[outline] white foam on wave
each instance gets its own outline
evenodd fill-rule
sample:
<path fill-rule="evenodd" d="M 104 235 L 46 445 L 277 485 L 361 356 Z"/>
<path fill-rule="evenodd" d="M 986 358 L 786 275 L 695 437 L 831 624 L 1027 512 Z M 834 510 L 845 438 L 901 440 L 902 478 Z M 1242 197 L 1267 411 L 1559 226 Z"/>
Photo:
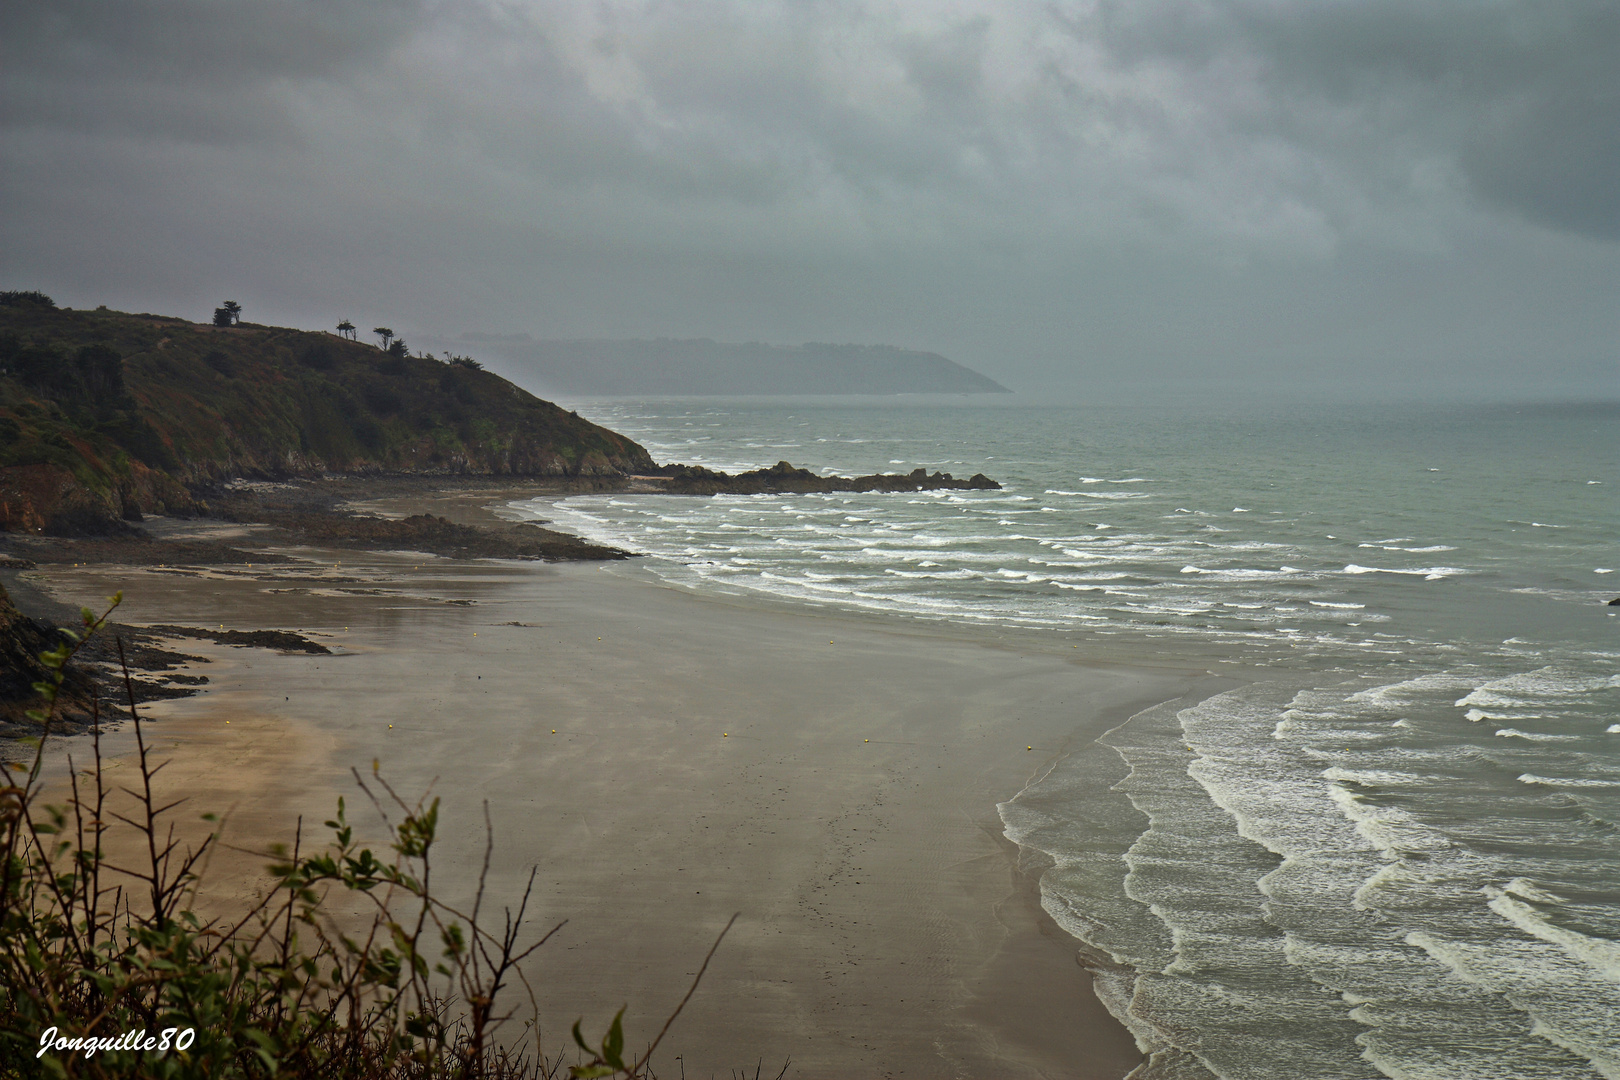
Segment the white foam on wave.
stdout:
<path fill-rule="evenodd" d="M 1486 888 L 1491 909 L 1525 932 L 1560 947 L 1573 959 L 1585 965 L 1607 980 L 1620 984 L 1620 942 L 1592 937 L 1553 923 L 1527 901 L 1546 906 L 1560 905 L 1566 902 L 1563 898 L 1544 890 L 1523 878 L 1515 878 L 1502 890 Z"/>
<path fill-rule="evenodd" d="M 1357 548 L 1368 549 L 1374 549 L 1392 552 L 1421 553 L 1431 553 L 1457 550 L 1456 546 L 1444 545 L 1433 545 L 1421 547 L 1402 547 L 1398 545 L 1387 545 L 1368 543 L 1360 543 Z"/>
<path fill-rule="evenodd" d="M 1284 566 L 1275 571 L 1252 568 L 1208 569 L 1189 564 L 1180 569 L 1181 574 L 1196 574 L 1219 580 L 1241 581 L 1246 580 L 1273 580 L 1295 576 L 1305 572 L 1295 568 Z"/>
<path fill-rule="evenodd" d="M 1529 741 L 1540 742 L 1578 741 L 1582 736 L 1577 735 L 1536 733 L 1523 731 L 1512 728 L 1502 728 L 1495 731 L 1497 737 L 1517 738 Z"/>
<path fill-rule="evenodd" d="M 882 573 L 896 577 L 906 579 L 964 580 L 980 576 L 975 570 L 963 569 L 935 572 L 921 571 L 905 571 L 885 566 Z"/>
<path fill-rule="evenodd" d="M 1150 492 L 1061 492 L 1060 494 L 1069 494 L 1090 499 L 1113 501 L 1133 500 L 1151 498 Z"/>
<path fill-rule="evenodd" d="M 1085 484 L 1104 483 L 1113 483 L 1117 484 L 1132 483 L 1142 483 L 1157 482 L 1147 478 L 1139 477 L 1135 477 L 1120 479 L 1108 479 L 1092 477 L 1080 477 L 1080 482 Z"/>
<path fill-rule="evenodd" d="M 1312 606 L 1329 609 L 1352 609 L 1357 610 L 1364 609 L 1365 605 L 1357 603 L 1347 602 L 1339 602 L 1317 601 L 1308 601 Z"/>
<path fill-rule="evenodd" d="M 1271 691 L 1253 687 L 1212 698 L 1179 714 L 1188 744 L 1200 756 L 1185 770 L 1232 819 L 1240 835 L 1282 857 L 1281 865 L 1257 878 L 1266 923 L 1283 931 L 1286 962 L 1338 996 L 1336 1012 L 1366 1027 L 1356 1038 L 1359 1065 L 1376 1058 L 1388 1076 L 1429 1080 L 1496 1076 L 1553 1077 L 1522 1013 L 1448 979 L 1448 971 L 1401 941 L 1415 920 L 1428 917 L 1430 898 L 1441 898 L 1441 918 L 1449 918 L 1469 886 L 1458 880 L 1454 842 L 1399 808 L 1363 801 L 1340 780 L 1406 780 L 1405 787 L 1425 788 L 1426 780 L 1374 768 L 1315 775 L 1303 750 L 1315 741 L 1257 745 L 1254 735 L 1281 704 Z M 1186 878 L 1182 890 L 1198 898 L 1186 912 L 1177 909 L 1175 892 L 1153 897 L 1155 912 L 1182 923 L 1176 942 L 1191 941 L 1202 964 L 1187 969 L 1203 985 L 1203 1007 L 1242 1013 L 1259 1023 L 1286 1015 L 1293 1024 L 1310 1022 L 1309 1001 L 1280 1002 L 1289 992 L 1285 976 L 1268 971 L 1263 949 L 1215 949 L 1243 898 L 1241 883 L 1235 895 L 1219 871 L 1206 874 L 1154 848 L 1155 874 L 1174 872 Z M 1320 1062 L 1287 1062 L 1280 1056 L 1238 1074 L 1253 1077 L 1333 1075 L 1347 1063 L 1325 1056 Z M 1186 818 L 1166 821 L 1185 842 L 1201 844 L 1206 834 Z M 1346 698 L 1341 690 L 1309 697 L 1323 711 Z M 1184 1023 L 1203 1029 L 1215 1022 L 1189 1010 Z M 1236 984 L 1224 978 L 1227 963 L 1238 963 Z M 1206 859 L 1222 860 L 1212 836 Z M 1213 894 L 1222 897 L 1218 916 L 1208 905 Z M 1430 1068 L 1436 1060 L 1447 1064 L 1443 1074 Z"/>
<path fill-rule="evenodd" d="M 1453 703 L 1458 707 L 1476 707 L 1503 709 L 1526 708 L 1545 710 L 1550 706 L 1567 702 L 1569 698 L 1620 687 L 1620 674 L 1609 676 L 1597 676 L 1567 671 L 1557 665 L 1549 665 L 1541 668 L 1484 683 Z"/>
<path fill-rule="evenodd" d="M 1466 568 L 1450 567 L 1392 568 L 1362 566 L 1354 563 L 1345 566 L 1341 573 L 1356 575 L 1381 573 L 1408 576 L 1420 576 L 1427 580 L 1433 581 L 1456 575 L 1462 575 L 1471 573 Z"/>
<path fill-rule="evenodd" d="M 1516 777 L 1518 781 L 1524 784 L 1555 787 L 1620 789 L 1620 781 L 1600 780 L 1580 778 L 1566 778 L 1546 777 L 1528 773 Z"/>
<path fill-rule="evenodd" d="M 1589 936 L 1551 922 L 1540 909 L 1562 905 L 1563 899 L 1519 876 L 1502 888 L 1484 887 L 1489 910 L 1527 937 L 1501 940 L 1491 945 L 1419 931 L 1407 935 L 1407 943 L 1422 949 L 1460 978 L 1501 996 L 1532 1018 L 1532 1034 L 1585 1059 L 1595 1073 L 1610 1080 L 1620 1079 L 1620 943 Z M 1561 1075 L 1578 1075 L 1587 1071 L 1571 1065 Z"/>
<path fill-rule="evenodd" d="M 1339 766 L 1330 766 L 1319 774 L 1325 779 L 1336 782 L 1342 781 L 1365 786 L 1377 785 L 1400 786 L 1428 785 L 1444 779 L 1437 774 L 1404 772 L 1377 768 L 1347 768 Z"/>

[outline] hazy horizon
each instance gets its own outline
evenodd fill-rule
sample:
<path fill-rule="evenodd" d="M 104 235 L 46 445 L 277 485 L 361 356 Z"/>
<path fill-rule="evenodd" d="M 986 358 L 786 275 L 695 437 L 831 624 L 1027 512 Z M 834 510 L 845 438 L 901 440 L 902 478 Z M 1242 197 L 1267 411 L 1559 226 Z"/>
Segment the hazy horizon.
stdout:
<path fill-rule="evenodd" d="M 242 302 L 248 320 L 326 330 L 344 318 L 414 338 L 526 333 L 542 339 L 706 338 L 722 342 L 880 344 L 939 353 L 1024 394 L 1082 394 L 1172 383 L 1311 392 L 1610 397 L 1620 383 L 1620 97 L 1620 9 L 1601 3 L 1404 4 L 1255 0 L 1197 3 L 596 3 L 394 0 L 303 5 L 266 0 L 134 0 L 113 10 L 67 1 L 0 6 L 1 161 L 0 288 L 41 289 L 65 305 L 176 314 L 202 321 L 225 298 Z"/>

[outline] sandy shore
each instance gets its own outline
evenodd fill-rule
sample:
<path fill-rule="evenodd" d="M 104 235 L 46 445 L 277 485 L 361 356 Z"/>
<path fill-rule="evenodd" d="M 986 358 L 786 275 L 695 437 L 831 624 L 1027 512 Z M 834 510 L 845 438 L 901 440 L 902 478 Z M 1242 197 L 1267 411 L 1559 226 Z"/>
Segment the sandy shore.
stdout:
<path fill-rule="evenodd" d="M 174 765 L 164 780 L 193 797 L 189 809 L 230 810 L 228 839 L 246 848 L 290 837 L 295 816 L 319 823 L 342 793 L 358 804 L 348 769 L 378 760 L 401 793 L 431 790 L 444 800 L 438 879 L 451 897 L 468 894 L 483 850 L 482 800 L 488 800 L 497 840 L 490 895 L 515 901 L 531 866 L 539 865 L 536 930 L 566 918 L 569 924 L 531 963 L 549 1050 L 559 1047 L 576 1017 L 598 1033 L 623 1003 L 631 1045 L 649 1038 L 679 998 L 714 936 L 734 911 L 743 914 L 654 1064 L 664 1076 L 727 1076 L 762 1059 L 770 1076 L 791 1056 L 790 1077 L 1121 1077 L 1140 1060 L 1131 1039 L 1097 1004 L 1070 940 L 1044 916 L 995 810 L 1060 755 L 1141 708 L 1204 687 L 1206 672 L 1091 662 L 1084 637 L 954 628 L 699 597 L 659 585 L 632 564 L 467 563 L 401 553 L 364 555 L 304 550 L 305 566 L 222 570 L 79 568 L 30 575 L 60 599 L 81 604 L 123 587 L 125 622 L 299 629 L 339 650 L 335 656 L 292 656 L 185 641 L 183 650 L 210 657 L 208 693 L 151 707 L 154 737 Z M 252 889 L 252 857 L 217 862 L 222 896 Z M 127 731 L 108 741 L 111 752 L 128 752 Z"/>

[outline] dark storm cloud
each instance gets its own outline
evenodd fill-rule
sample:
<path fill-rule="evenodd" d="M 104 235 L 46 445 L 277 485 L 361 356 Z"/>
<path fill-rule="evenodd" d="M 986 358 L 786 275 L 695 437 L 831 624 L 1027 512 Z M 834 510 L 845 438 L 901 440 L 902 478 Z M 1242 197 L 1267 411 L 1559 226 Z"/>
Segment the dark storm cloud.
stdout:
<path fill-rule="evenodd" d="M 1451 355 L 1459 366 L 1492 355 L 1499 367 L 1545 338 L 1562 353 L 1613 356 L 1612 290 L 1620 257 L 1619 10 L 1613 4 L 1274 0 L 1019 3 L 985 0 L 656 3 L 652 0 L 131 0 L 120 4 L 0 2 L 0 272 L 114 301 L 208 311 L 222 288 L 260 298 L 263 314 L 322 323 L 370 310 L 397 327 L 409 309 L 426 329 L 887 341 L 938 348 L 985 365 L 1012 354 L 1043 379 L 1083 352 L 1089 365 L 1188 358 L 1240 367 L 1256 358 Z"/>
<path fill-rule="evenodd" d="M 112 4 L 90 0 L 52 0 L 51 4 L 9 0 L 0 6 L 0 116 L 8 127 L 110 132 L 201 141 L 235 141 L 258 137 L 286 122 L 285 110 L 270 91 L 307 81 L 333 80 L 384 55 L 413 30 L 420 4 L 413 0 L 371 0 L 343 3 L 314 0 L 123 0 Z"/>
<path fill-rule="evenodd" d="M 1121 62 L 1144 63 L 1161 58 L 1203 70 L 1220 63 L 1245 65 L 1268 92 L 1265 104 L 1288 137 L 1331 149 L 1335 128 L 1345 123 L 1383 140 L 1447 156 L 1456 163 L 1477 194 L 1537 222 L 1609 239 L 1620 238 L 1620 17 L 1620 7 L 1608 2 L 1547 3 L 1403 2 L 1364 0 L 1289 5 L 1248 1 L 1220 5 L 1111 4 L 1102 33 Z"/>

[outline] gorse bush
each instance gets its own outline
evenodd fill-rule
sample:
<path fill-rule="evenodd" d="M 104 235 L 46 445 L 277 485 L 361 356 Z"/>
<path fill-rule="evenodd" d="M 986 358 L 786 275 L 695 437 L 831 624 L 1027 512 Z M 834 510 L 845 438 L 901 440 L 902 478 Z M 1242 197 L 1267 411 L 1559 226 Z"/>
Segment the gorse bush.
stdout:
<path fill-rule="evenodd" d="M 89 738 L 92 765 L 80 773 L 68 759 L 70 782 L 66 805 L 41 803 L 44 754 L 67 664 L 119 603 L 100 616 L 84 608 L 81 627 L 41 657 L 50 675 L 36 685 L 42 706 L 29 714 L 41 730 L 30 762 L 8 762 L 0 808 L 0 1075 L 100 1078 L 352 1078 L 506 1080 L 559 1077 L 570 1054 L 569 1077 L 650 1077 L 650 1057 L 707 968 L 642 1055 L 627 1061 L 620 1012 L 598 1046 L 590 1046 L 575 1023 L 572 1047 L 543 1045 L 534 995 L 519 965 L 562 926 L 523 944 L 534 873 L 515 909 L 505 908 L 493 929 L 485 909 L 484 886 L 492 846 L 487 844 L 474 906 L 464 913 L 433 896 L 430 877 L 441 804 L 400 799 L 374 762 L 370 778 L 355 777 L 384 824 L 387 855 L 360 845 L 341 798 L 324 847 L 307 852 L 300 827 L 291 846 L 274 848 L 265 893 L 233 917 L 204 919 L 192 911 L 205 857 L 219 839 L 212 815 L 203 815 L 208 833 L 190 845 L 176 837 L 174 814 L 184 799 L 164 801 L 152 784 L 163 765 L 152 762 L 126 665 L 123 669 L 137 752 L 130 802 L 115 809 L 103 765 L 99 713 Z M 501 1002 L 522 988 L 530 1018 L 518 1026 Z M 116 829 L 119 851 L 138 851 L 132 865 L 114 865 L 106 854 Z"/>

